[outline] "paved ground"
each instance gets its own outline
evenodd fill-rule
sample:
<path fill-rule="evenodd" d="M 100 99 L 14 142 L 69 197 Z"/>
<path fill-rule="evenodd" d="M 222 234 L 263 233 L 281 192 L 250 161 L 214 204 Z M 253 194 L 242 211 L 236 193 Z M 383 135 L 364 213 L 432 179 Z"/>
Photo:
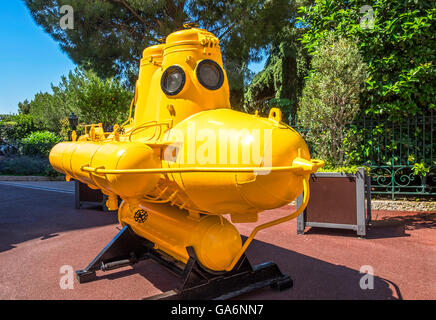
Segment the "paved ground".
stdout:
<path fill-rule="evenodd" d="M 75 185 L 73 182 L 59 181 L 0 181 L 0 185 L 9 186 L 18 186 L 22 188 L 29 189 L 33 189 L 49 191 L 74 194 L 75 190 Z"/>
<path fill-rule="evenodd" d="M 267 288 L 241 297 L 248 299 L 436 299 L 436 213 L 387 212 L 375 211 L 373 215 L 376 220 L 367 239 L 358 239 L 352 231 L 317 229 L 312 228 L 304 235 L 296 235 L 296 222 L 292 221 L 260 232 L 246 254 L 254 264 L 272 260 L 278 264 L 283 272 L 289 274 L 294 280 L 294 288 L 278 293 Z M 115 215 L 96 210 L 74 210 L 73 183 L 55 182 L 22 182 L 14 184 L 0 183 L 0 299 L 139 299 L 172 289 L 178 279 L 152 261 L 144 261 L 134 267 L 128 267 L 104 273 L 98 281 L 80 285 L 76 281 L 73 289 L 61 289 L 59 283 L 61 278 L 60 269 L 62 265 L 71 265 L 75 270 L 85 267 L 118 231 L 117 219 Z M 361 290 L 358 283 L 362 275 L 358 271 L 362 265 L 370 265 L 375 269 L 374 290 Z M 287 206 L 261 214 L 262 222 L 288 213 L 293 207 Z M 245 236 L 249 233 L 253 225 L 243 224 L 237 227 Z"/>

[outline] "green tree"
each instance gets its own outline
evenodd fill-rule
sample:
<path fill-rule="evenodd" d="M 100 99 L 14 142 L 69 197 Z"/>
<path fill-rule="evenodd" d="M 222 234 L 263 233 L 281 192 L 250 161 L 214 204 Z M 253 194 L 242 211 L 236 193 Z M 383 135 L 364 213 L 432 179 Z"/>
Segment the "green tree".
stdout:
<path fill-rule="evenodd" d="M 263 115 L 267 115 L 271 107 L 279 107 L 283 113 L 283 119 L 286 123 L 291 118 L 295 118 L 297 111 L 299 99 L 304 83 L 304 79 L 308 74 L 310 63 L 310 57 L 301 42 L 297 40 L 303 34 L 304 30 L 296 28 L 289 24 L 282 31 L 277 37 L 272 44 L 269 55 L 264 69 L 255 76 L 250 84 L 247 88 L 244 97 L 244 108 L 246 112 L 253 113 L 256 109 Z"/>
<path fill-rule="evenodd" d="M 29 114 L 30 110 L 30 104 L 28 100 L 27 99 L 22 102 L 18 103 L 18 108 L 19 114 Z"/>
<path fill-rule="evenodd" d="M 102 123 L 105 128 L 115 124 L 123 122 L 127 119 L 131 100 L 134 94 L 124 88 L 120 81 L 113 78 L 105 79 L 100 79 L 95 72 L 87 71 L 79 75 L 83 81 L 80 86 L 74 86 L 71 93 L 77 102 L 78 114 L 86 123 Z"/>
<path fill-rule="evenodd" d="M 236 105 L 241 104 L 244 82 L 248 74 L 248 62 L 260 59 L 259 53 L 270 43 L 272 38 L 295 16 L 296 6 L 294 1 L 286 0 L 239 0 L 235 1 L 199 0 L 184 1 L 170 0 L 74 0 L 24 0 L 28 7 L 35 21 L 60 44 L 61 48 L 68 54 L 75 63 L 96 71 L 99 76 L 105 78 L 117 76 L 122 79 L 127 79 L 130 86 L 134 85 L 137 75 L 139 59 L 144 48 L 157 43 L 158 39 L 182 28 L 185 21 L 195 21 L 218 36 L 224 57 L 224 63 L 229 75 L 232 102 Z M 59 9 L 62 5 L 72 5 L 74 9 L 74 29 L 61 29 L 59 23 L 61 16 Z"/>
<path fill-rule="evenodd" d="M 32 116 L 25 114 L 21 114 L 17 115 L 13 115 L 5 117 L 0 121 L 0 143 L 16 144 L 16 142 L 27 136 L 29 134 L 36 129 Z"/>
<path fill-rule="evenodd" d="M 49 130 L 55 132 L 60 132 L 61 126 L 59 122 L 61 118 L 65 117 L 73 111 L 77 111 L 77 108 L 75 104 L 70 102 L 68 97 L 59 87 L 52 85 L 53 93 L 41 92 L 36 94 L 34 98 L 30 103 L 30 114 L 33 118 L 37 127 L 43 130 Z M 66 99 L 62 99 L 64 95 Z"/>
<path fill-rule="evenodd" d="M 52 86 L 53 93 L 38 93 L 30 103 L 30 113 L 39 129 L 51 131 L 60 134 L 64 127 L 64 121 L 73 111 L 79 118 L 81 123 L 89 124 L 102 122 L 106 127 L 113 124 L 127 119 L 130 104 L 133 94 L 122 85 L 120 81 L 112 78 L 106 79 L 101 79 L 92 71 L 86 71 L 78 67 L 74 72 L 70 72 L 68 76 L 63 76 L 60 83 Z"/>
<path fill-rule="evenodd" d="M 347 127 L 355 118 L 359 111 L 359 96 L 367 75 L 367 66 L 363 61 L 357 46 L 353 41 L 341 37 L 337 38 L 333 33 L 325 33 L 323 39 L 319 41 L 315 49 L 312 61 L 312 70 L 303 90 L 298 113 L 298 118 L 302 126 L 310 130 L 305 136 L 317 156 L 335 165 L 344 165 L 347 148 L 344 144 L 345 140 L 350 138 L 350 131 Z"/>
<path fill-rule="evenodd" d="M 355 39 L 358 43 L 359 49 L 369 67 L 369 75 L 366 81 L 366 87 L 361 96 L 361 103 L 365 108 L 365 112 L 370 115 L 386 115 L 393 119 L 399 119 L 419 113 L 426 113 L 435 106 L 434 91 L 436 75 L 435 59 L 436 37 L 436 2 L 421 0 L 382 0 L 378 1 L 356 0 L 345 1 L 335 0 L 319 0 L 313 5 L 300 8 L 301 17 L 300 21 L 307 30 L 302 40 L 310 52 L 314 51 L 319 41 L 325 37 L 326 33 L 331 31 L 340 36 Z"/>
<path fill-rule="evenodd" d="M 224 63 L 229 78 L 232 108 L 243 109 L 244 89 L 252 75 L 248 67 L 248 63 L 261 61 L 264 51 L 269 49 L 282 30 L 294 20 L 296 15 L 299 1 L 275 0 L 241 0 L 233 1 L 198 0 L 190 2 L 189 11 L 194 19 L 201 22 L 202 26 L 214 33 L 219 37 L 224 59 Z"/>

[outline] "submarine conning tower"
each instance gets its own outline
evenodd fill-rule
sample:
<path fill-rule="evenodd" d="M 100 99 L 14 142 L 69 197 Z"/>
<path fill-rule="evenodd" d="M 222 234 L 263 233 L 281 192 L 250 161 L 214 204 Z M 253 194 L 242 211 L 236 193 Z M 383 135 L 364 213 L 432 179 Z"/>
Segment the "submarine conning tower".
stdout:
<path fill-rule="evenodd" d="M 166 39 L 165 43 L 146 48 L 143 52 L 143 56 L 140 62 L 140 68 L 135 95 L 135 106 L 134 123 L 135 127 L 147 122 L 155 121 L 159 123 L 171 121 L 173 126 L 192 115 L 201 111 L 225 108 L 230 108 L 229 95 L 229 87 L 226 73 L 223 67 L 222 57 L 218 38 L 206 30 L 197 28 L 191 28 L 172 33 Z"/>

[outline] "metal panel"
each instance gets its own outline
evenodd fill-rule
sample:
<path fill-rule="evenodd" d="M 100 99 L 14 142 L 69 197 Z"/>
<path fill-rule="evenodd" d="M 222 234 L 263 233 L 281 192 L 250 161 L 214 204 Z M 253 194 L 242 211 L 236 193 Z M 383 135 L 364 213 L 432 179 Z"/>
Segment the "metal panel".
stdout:
<path fill-rule="evenodd" d="M 356 205 L 356 175 L 351 175 L 330 177 L 325 175 L 321 177 L 316 174 L 310 178 L 310 191 L 311 189 L 310 201 L 305 213 L 306 220 L 312 222 L 327 223 L 350 224 L 356 225 L 358 222 L 355 214 L 351 214 L 349 213 L 355 211 Z"/>
<path fill-rule="evenodd" d="M 368 176 L 366 176 L 364 168 L 359 168 L 357 174 L 333 173 L 316 173 L 312 175 L 311 182 L 311 195 L 308 206 L 304 212 L 297 219 L 297 234 L 304 234 L 304 231 L 307 226 L 314 227 L 348 229 L 357 231 L 357 235 L 362 237 L 366 236 L 366 225 L 371 219 L 371 182 Z M 322 179 L 325 185 L 321 188 L 314 188 L 316 179 Z M 297 199 L 297 209 L 301 205 L 303 196 L 301 194 Z M 338 192 L 341 196 L 341 201 L 338 201 Z M 348 188 L 352 185 L 352 189 Z"/>
<path fill-rule="evenodd" d="M 357 225 L 342 224 L 328 223 L 322 223 L 310 222 L 306 222 L 306 226 L 315 227 L 329 228 L 344 229 L 348 229 L 357 231 L 358 229 Z"/>
<path fill-rule="evenodd" d="M 297 218 L 297 234 L 304 234 L 305 226 L 305 210 L 304 212 L 300 214 Z M 297 209 L 300 207 L 303 201 L 303 192 L 300 196 L 299 195 L 296 202 L 297 208 Z M 310 199 L 309 202 L 310 204 Z"/>
<path fill-rule="evenodd" d="M 357 234 L 360 236 L 366 236 L 366 228 L 365 205 L 365 172 L 363 168 L 359 168 L 356 174 L 356 204 L 357 226 Z"/>

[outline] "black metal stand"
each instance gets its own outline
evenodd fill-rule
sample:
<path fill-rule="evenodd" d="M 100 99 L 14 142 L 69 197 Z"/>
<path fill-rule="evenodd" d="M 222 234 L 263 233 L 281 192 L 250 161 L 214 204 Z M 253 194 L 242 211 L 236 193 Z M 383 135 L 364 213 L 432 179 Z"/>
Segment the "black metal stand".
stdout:
<path fill-rule="evenodd" d="M 122 229 L 90 263 L 85 269 L 76 271 L 76 277 L 80 284 L 97 280 L 96 271 L 100 270 L 104 271 L 111 270 L 134 264 L 138 262 L 149 258 L 148 253 L 149 251 L 148 246 L 153 245 L 145 239 L 138 236 L 126 224 Z"/>
<path fill-rule="evenodd" d="M 164 253 L 153 249 L 153 244 L 147 240 L 138 236 L 126 225 L 97 256 L 85 269 L 76 271 L 76 275 L 80 284 L 98 279 L 95 274 L 97 270 L 107 271 L 133 264 L 146 259 L 152 259 L 182 279 L 178 288 L 146 299 L 157 300 L 214 299 L 227 299 L 262 288 L 269 286 L 279 290 L 287 289 L 293 287 L 293 281 L 289 276 L 282 274 L 276 264 L 269 262 L 252 267 L 244 254 L 231 272 L 219 273 L 207 270 L 198 263 L 193 247 L 187 247 L 189 259 L 186 265 L 182 264 Z"/>
<path fill-rule="evenodd" d="M 87 185 L 75 179 L 75 209 L 81 209 L 83 204 L 88 205 L 97 206 L 101 206 L 105 212 L 107 210 L 106 204 L 107 197 L 99 190 L 89 188 Z"/>

